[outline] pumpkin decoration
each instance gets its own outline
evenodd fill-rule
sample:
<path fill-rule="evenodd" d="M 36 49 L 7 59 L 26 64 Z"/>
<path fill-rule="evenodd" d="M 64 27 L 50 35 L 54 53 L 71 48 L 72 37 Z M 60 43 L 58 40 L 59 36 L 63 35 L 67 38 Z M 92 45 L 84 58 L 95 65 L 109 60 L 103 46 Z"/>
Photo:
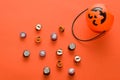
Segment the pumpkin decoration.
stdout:
<path fill-rule="evenodd" d="M 108 12 L 108 11 L 104 4 L 97 4 L 95 5 L 91 6 L 93 7 L 88 8 L 87 12 L 86 13 L 86 18 L 88 26 L 90 29 L 96 32 L 100 32 L 107 31 L 110 29 L 112 24 L 113 24 L 114 16 Z"/>
<path fill-rule="evenodd" d="M 113 23 L 114 19 L 114 17 L 108 10 L 105 6 L 104 4 L 95 4 L 97 5 L 93 5 L 92 7 L 84 9 L 84 10 L 77 15 L 73 21 L 72 26 L 72 34 L 74 37 L 76 39 L 80 41 L 86 41 L 84 42 L 88 41 L 91 41 L 96 39 L 100 37 L 104 34 L 109 30 L 110 30 L 111 27 Z M 75 23 L 77 20 L 83 13 L 86 13 L 86 20 L 89 28 L 93 31 L 99 33 L 97 35 L 87 39 L 82 39 L 77 36 L 74 31 L 74 27 Z"/>

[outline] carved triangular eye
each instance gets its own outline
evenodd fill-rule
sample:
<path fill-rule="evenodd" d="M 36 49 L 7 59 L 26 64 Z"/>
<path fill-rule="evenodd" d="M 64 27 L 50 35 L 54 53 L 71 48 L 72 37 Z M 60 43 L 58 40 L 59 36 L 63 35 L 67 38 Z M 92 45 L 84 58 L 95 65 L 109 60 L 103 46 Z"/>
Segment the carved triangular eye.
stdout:
<path fill-rule="evenodd" d="M 97 18 L 96 14 L 95 16 L 94 14 L 94 18 Z"/>
<path fill-rule="evenodd" d="M 88 16 L 91 20 L 93 17 L 93 15 L 92 17 L 89 13 Z"/>

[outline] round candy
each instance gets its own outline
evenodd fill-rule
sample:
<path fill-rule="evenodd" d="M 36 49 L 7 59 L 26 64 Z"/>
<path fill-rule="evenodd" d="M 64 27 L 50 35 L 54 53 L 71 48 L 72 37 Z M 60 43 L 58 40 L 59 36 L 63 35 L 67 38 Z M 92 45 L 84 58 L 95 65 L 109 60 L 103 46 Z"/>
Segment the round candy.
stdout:
<path fill-rule="evenodd" d="M 62 61 L 60 60 L 58 60 L 57 65 L 58 68 L 62 68 L 63 66 Z"/>
<path fill-rule="evenodd" d="M 37 24 L 35 28 L 37 31 L 41 30 L 42 26 L 39 24 Z"/>
<path fill-rule="evenodd" d="M 59 30 L 60 32 L 64 32 L 65 28 L 61 26 L 60 25 Z"/>
<path fill-rule="evenodd" d="M 44 75 L 49 75 L 50 73 L 50 68 L 48 67 L 44 67 L 43 72 Z"/>
<path fill-rule="evenodd" d="M 24 58 L 25 57 L 29 57 L 30 56 L 30 52 L 27 50 L 26 49 L 23 53 Z"/>
<path fill-rule="evenodd" d="M 56 53 L 58 56 L 61 56 L 63 53 L 62 49 L 58 49 Z"/>
<path fill-rule="evenodd" d="M 81 61 L 81 57 L 79 56 L 75 56 L 74 60 L 76 61 L 74 62 L 78 62 L 77 63 Z"/>
<path fill-rule="evenodd" d="M 25 32 L 21 32 L 20 35 L 21 38 L 26 38 L 26 36 L 27 36 Z"/>
<path fill-rule="evenodd" d="M 76 48 L 76 44 L 72 43 L 70 43 L 68 47 L 69 50 L 74 50 Z"/>
<path fill-rule="evenodd" d="M 56 33 L 52 33 L 51 35 L 51 39 L 54 41 L 57 40 L 57 34 Z"/>
<path fill-rule="evenodd" d="M 45 50 L 41 50 L 40 53 L 41 58 L 42 57 L 46 56 L 46 51 Z"/>
<path fill-rule="evenodd" d="M 36 44 L 37 43 L 40 43 L 41 41 L 41 37 L 39 36 L 38 35 L 35 39 Z"/>
<path fill-rule="evenodd" d="M 74 75 L 75 73 L 75 69 L 73 68 L 69 68 L 68 73 L 70 75 Z"/>

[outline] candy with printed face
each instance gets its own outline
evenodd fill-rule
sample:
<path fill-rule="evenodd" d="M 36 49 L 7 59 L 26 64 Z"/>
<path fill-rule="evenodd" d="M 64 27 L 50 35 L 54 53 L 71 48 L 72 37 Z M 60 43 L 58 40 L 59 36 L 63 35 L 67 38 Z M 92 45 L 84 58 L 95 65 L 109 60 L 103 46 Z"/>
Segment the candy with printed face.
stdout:
<path fill-rule="evenodd" d="M 37 24 L 35 27 L 36 30 L 39 31 L 41 30 L 42 26 L 41 24 Z"/>
<path fill-rule="evenodd" d="M 77 56 L 74 57 L 74 61 L 78 63 L 79 62 L 81 61 L 81 57 L 77 55 Z"/>
<path fill-rule="evenodd" d="M 60 56 L 63 54 L 63 50 L 62 49 L 58 49 L 56 52 L 57 55 Z"/>

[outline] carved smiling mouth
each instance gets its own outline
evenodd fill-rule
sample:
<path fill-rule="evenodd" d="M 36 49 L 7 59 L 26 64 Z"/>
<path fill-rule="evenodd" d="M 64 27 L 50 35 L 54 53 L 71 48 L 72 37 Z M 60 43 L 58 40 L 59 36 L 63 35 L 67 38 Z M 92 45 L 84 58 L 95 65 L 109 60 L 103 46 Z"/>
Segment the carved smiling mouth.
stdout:
<path fill-rule="evenodd" d="M 98 24 L 96 22 L 96 20 L 93 20 L 93 23 L 96 27 Z"/>

